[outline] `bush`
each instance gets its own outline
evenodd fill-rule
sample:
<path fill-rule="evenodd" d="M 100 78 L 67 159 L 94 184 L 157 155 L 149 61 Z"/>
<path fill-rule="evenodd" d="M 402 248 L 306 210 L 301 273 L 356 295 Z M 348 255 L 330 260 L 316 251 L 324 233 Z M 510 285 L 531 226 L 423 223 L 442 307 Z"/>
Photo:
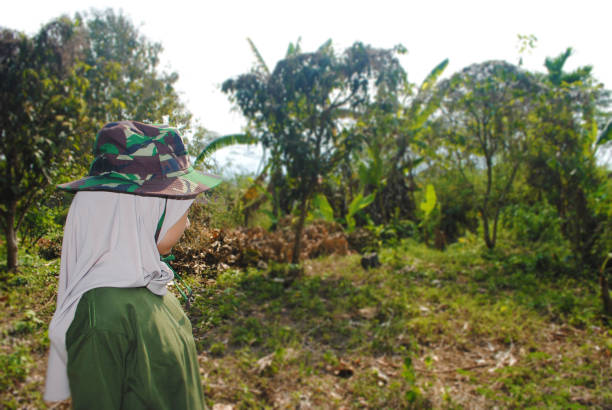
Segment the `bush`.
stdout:
<path fill-rule="evenodd" d="M 49 238 L 47 237 L 41 238 L 37 241 L 38 251 L 39 256 L 47 260 L 55 259 L 61 256 L 62 241 L 62 237 L 61 233 Z"/>
<path fill-rule="evenodd" d="M 549 274 L 560 275 L 581 273 L 571 248 L 570 244 L 561 232 L 561 221 L 555 209 L 547 203 L 542 203 L 532 205 L 518 204 L 507 207 L 502 214 L 502 225 L 505 230 L 504 236 L 510 242 L 505 245 L 514 249 L 501 259 L 505 272 L 520 271 L 538 274 L 540 276 Z"/>
<path fill-rule="evenodd" d="M 67 213 L 68 208 L 60 207 L 50 207 L 44 205 L 37 207 L 32 207 L 25 216 L 19 231 L 21 241 L 29 248 L 35 245 L 41 238 L 45 237 L 52 238 L 61 237 L 63 224 Z"/>
<path fill-rule="evenodd" d="M 350 233 L 347 238 L 349 244 L 351 248 L 362 254 L 372 251 L 376 251 L 379 247 L 379 242 L 375 233 L 371 230 L 363 227 L 359 227 Z"/>
<path fill-rule="evenodd" d="M 472 190 L 459 173 L 446 171 L 433 167 L 425 172 L 430 175 L 423 181 L 423 187 L 430 183 L 434 186 L 440 213 L 438 224 L 434 227 L 439 230 L 438 236 L 442 234 L 447 245 L 455 242 L 467 232 L 474 232 L 477 230 L 479 221 L 475 197 Z"/>
<path fill-rule="evenodd" d="M 519 204 L 509 206 L 504 209 L 502 215 L 502 225 L 511 235 L 515 240 L 523 242 L 565 242 L 561 229 L 561 220 L 555 208 L 546 202 L 542 202 L 533 205 Z"/>

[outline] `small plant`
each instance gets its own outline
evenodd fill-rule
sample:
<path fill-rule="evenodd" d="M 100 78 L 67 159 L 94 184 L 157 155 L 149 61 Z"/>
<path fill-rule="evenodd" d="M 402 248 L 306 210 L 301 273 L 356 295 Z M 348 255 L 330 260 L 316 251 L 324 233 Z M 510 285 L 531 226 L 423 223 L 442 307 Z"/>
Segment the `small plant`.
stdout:
<path fill-rule="evenodd" d="M 214 342 L 210 347 L 209 351 L 210 355 L 215 357 L 219 357 L 223 356 L 226 350 L 226 347 L 224 343 L 218 342 Z"/>
<path fill-rule="evenodd" d="M 33 310 L 27 310 L 24 315 L 23 319 L 15 322 L 13 328 L 10 332 L 11 335 L 17 335 L 30 334 L 42 326 L 44 322 L 38 318 Z"/>
<path fill-rule="evenodd" d="M 413 366 L 412 360 L 408 355 L 404 359 L 403 365 L 402 376 L 408 387 L 405 393 L 405 398 L 407 402 L 413 405 L 417 403 L 421 397 L 420 389 L 416 385 L 416 375 Z"/>
<path fill-rule="evenodd" d="M 0 353 L 0 367 L 2 370 L 0 373 L 0 391 L 6 391 L 10 388 L 25 380 L 32 362 L 28 349 L 24 346 L 20 346 L 11 353 Z"/>
<path fill-rule="evenodd" d="M 238 323 L 232 331 L 231 338 L 232 344 L 238 346 L 244 346 L 259 345 L 267 332 L 258 319 L 251 317 Z"/>
<path fill-rule="evenodd" d="M 439 223 L 440 215 L 439 206 L 434 186 L 431 184 L 427 184 L 424 200 L 420 204 L 420 209 L 423 213 L 422 219 L 420 224 L 423 234 L 425 243 L 429 245 L 431 237 L 433 236 Z M 442 240 L 437 237 L 435 239 L 435 244 L 438 249 L 443 249 L 446 245 L 445 240 Z"/>

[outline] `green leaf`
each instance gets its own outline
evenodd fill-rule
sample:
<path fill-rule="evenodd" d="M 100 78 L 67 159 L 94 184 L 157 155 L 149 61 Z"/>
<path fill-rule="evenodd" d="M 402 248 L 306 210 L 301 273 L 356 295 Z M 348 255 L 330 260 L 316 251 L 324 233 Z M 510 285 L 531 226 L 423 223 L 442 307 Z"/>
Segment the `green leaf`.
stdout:
<path fill-rule="evenodd" d="M 278 222 L 278 218 L 277 217 L 272 211 L 263 209 L 260 211 L 269 217 L 271 222 L 274 224 L 275 224 Z"/>
<path fill-rule="evenodd" d="M 332 43 L 332 39 L 330 38 L 319 47 L 318 51 L 323 53 L 331 51 Z"/>
<path fill-rule="evenodd" d="M 334 221 L 334 216 L 333 209 L 329 203 L 325 195 L 320 193 L 314 195 L 313 202 L 314 207 L 313 214 L 316 218 L 322 219 L 328 221 Z"/>
<path fill-rule="evenodd" d="M 608 142 L 612 137 L 612 121 L 610 121 L 605 127 L 603 131 L 602 131 L 597 139 L 596 144 L 598 146 L 602 145 Z"/>
<path fill-rule="evenodd" d="M 428 184 L 426 188 L 426 196 L 424 201 L 420 203 L 420 208 L 425 214 L 425 220 L 435 208 L 437 203 L 437 199 L 436 195 L 435 190 L 432 184 Z"/>
<path fill-rule="evenodd" d="M 347 226 L 347 231 L 349 232 L 353 231 L 356 225 L 356 222 L 353 216 L 358 212 L 363 209 L 369 205 L 373 202 L 375 198 L 375 193 L 373 193 L 364 198 L 362 193 L 359 193 L 351 202 L 349 205 L 347 214 L 345 219 Z"/>
<path fill-rule="evenodd" d="M 428 75 L 425 79 L 420 87 L 421 91 L 425 91 L 430 88 L 431 88 L 438 78 L 443 72 L 448 65 L 449 59 L 447 58 L 438 64 Z"/>
<path fill-rule="evenodd" d="M 359 164 L 358 169 L 358 173 L 361 184 L 364 186 L 368 185 L 370 181 L 369 178 L 369 174 L 367 164 L 363 161 L 362 160 Z"/>
<path fill-rule="evenodd" d="M 368 206 L 374 201 L 375 195 L 373 193 L 365 197 L 360 192 L 353 200 L 349 205 L 348 211 L 348 215 L 352 216 L 361 210 Z"/>
<path fill-rule="evenodd" d="M 205 146 L 198 156 L 194 162 L 194 166 L 195 165 L 208 156 L 220 149 L 228 146 L 241 144 L 246 145 L 252 145 L 258 143 L 259 139 L 248 134 L 230 134 L 228 135 L 222 136 L 215 139 Z"/>
<path fill-rule="evenodd" d="M 247 37 L 247 40 L 251 48 L 251 49 L 255 56 L 262 70 L 268 75 L 270 75 L 270 71 L 268 67 L 260 53 L 258 49 L 250 38 Z"/>

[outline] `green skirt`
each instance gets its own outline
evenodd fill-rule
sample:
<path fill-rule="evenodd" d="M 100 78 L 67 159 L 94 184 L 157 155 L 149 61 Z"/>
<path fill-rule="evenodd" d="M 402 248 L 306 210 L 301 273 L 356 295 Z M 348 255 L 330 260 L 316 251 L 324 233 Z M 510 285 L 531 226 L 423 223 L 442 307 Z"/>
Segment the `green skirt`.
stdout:
<path fill-rule="evenodd" d="M 85 293 L 79 302 L 74 319 L 66 334 L 66 345 L 68 353 L 68 374 L 74 409 L 204 409 L 205 405 L 191 325 L 176 298 L 169 293 L 162 297 L 154 294 L 145 288 L 96 288 Z"/>

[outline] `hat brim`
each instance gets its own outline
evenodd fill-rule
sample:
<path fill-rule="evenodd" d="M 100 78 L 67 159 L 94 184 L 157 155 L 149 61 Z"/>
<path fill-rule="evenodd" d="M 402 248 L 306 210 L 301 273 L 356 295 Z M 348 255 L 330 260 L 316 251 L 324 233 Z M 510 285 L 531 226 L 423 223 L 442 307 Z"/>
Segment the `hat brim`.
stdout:
<path fill-rule="evenodd" d="M 198 171 L 192 169 L 191 171 L 179 176 L 171 178 L 154 178 L 140 184 L 125 178 L 112 177 L 107 175 L 93 176 L 89 176 L 78 180 L 63 184 L 57 185 L 58 189 L 71 192 L 86 191 L 107 191 L 146 196 L 154 196 L 181 199 L 185 199 L 192 198 L 203 192 L 213 188 L 221 183 L 222 179 L 218 176 Z"/>

